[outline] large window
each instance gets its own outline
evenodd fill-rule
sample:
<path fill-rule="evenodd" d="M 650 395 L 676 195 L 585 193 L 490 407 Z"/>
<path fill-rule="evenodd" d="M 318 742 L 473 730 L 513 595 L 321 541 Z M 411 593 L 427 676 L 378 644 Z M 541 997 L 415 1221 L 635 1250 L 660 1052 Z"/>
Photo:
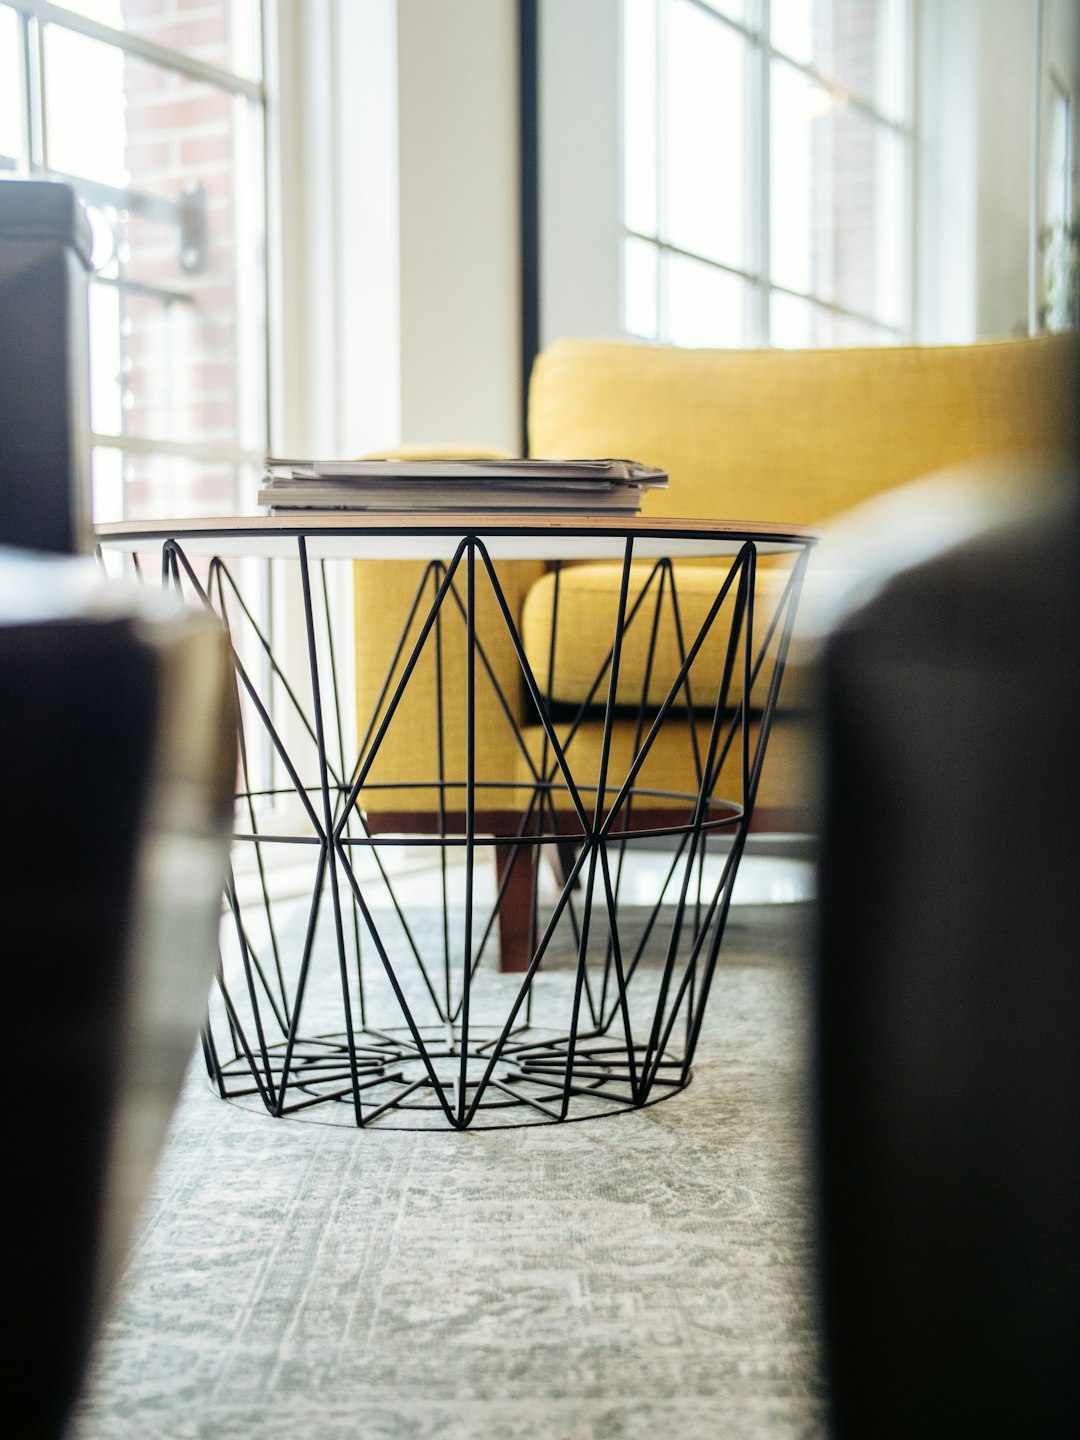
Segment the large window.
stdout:
<path fill-rule="evenodd" d="M 623 325 L 631 334 L 688 346 L 892 344 L 910 334 L 911 130 L 910 110 L 911 0 L 623 0 Z"/>
<path fill-rule="evenodd" d="M 1051 74 L 1049 88 L 1049 118 L 1048 155 L 1042 211 L 1043 227 L 1041 236 L 1043 305 L 1039 318 L 1040 329 L 1058 331 L 1080 325 L 1080 220 L 1074 209 L 1073 192 L 1074 167 L 1072 137 L 1073 128 L 1070 96 L 1055 75 Z"/>
<path fill-rule="evenodd" d="M 252 508 L 266 440 L 264 118 L 260 0 L 0 0 L 0 172 L 71 180 L 89 208 L 94 238 L 90 295 L 92 477 L 95 520 L 220 513 Z"/>

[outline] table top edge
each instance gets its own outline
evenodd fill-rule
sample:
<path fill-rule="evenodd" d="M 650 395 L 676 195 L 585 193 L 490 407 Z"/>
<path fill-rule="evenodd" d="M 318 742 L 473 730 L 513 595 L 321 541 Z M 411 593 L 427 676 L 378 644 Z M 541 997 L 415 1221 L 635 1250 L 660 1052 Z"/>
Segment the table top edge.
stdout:
<path fill-rule="evenodd" d="M 94 526 L 98 542 L 221 537 L 260 536 L 416 534 L 447 535 L 606 535 L 612 538 L 653 537 L 700 539 L 754 539 L 812 545 L 822 536 L 819 528 L 778 522 L 641 516 L 555 515 L 540 513 L 450 513 L 313 511 L 302 516 L 297 513 L 110 522 Z"/>

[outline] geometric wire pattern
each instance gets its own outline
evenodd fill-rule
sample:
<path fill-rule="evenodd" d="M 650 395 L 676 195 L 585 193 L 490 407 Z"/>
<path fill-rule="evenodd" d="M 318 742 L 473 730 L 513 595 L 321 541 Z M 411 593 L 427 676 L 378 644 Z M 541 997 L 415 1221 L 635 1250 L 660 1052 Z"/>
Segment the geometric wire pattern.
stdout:
<path fill-rule="evenodd" d="M 762 600 L 760 549 L 752 535 L 715 569 L 715 597 L 690 625 L 679 592 L 680 561 L 635 562 L 634 535 L 624 545 L 610 643 L 587 694 L 568 709 L 551 700 L 559 606 L 558 565 L 549 652 L 530 656 L 482 533 L 464 532 L 449 558 L 430 562 L 421 576 L 374 704 L 351 743 L 342 720 L 339 647 L 326 559 L 311 559 L 302 529 L 295 539 L 307 654 L 300 672 L 290 678 L 233 566 L 217 557 L 200 567 L 173 538 L 162 549 L 162 579 L 220 615 L 234 646 L 240 752 L 235 851 L 246 850 L 260 898 L 246 905 L 230 872 L 220 966 L 202 1037 L 208 1074 L 220 1095 L 270 1113 L 357 1125 L 460 1129 L 565 1121 L 642 1106 L 675 1094 L 687 1084 L 776 711 L 811 537 L 770 546 L 768 603 Z M 373 778 L 421 663 L 435 660 L 431 774 Z M 386 785 L 432 796 L 429 834 L 377 834 L 369 820 Z M 528 958 L 520 974 L 497 968 L 498 929 L 524 874 L 528 885 Z M 481 706 L 507 728 L 518 761 L 515 776 L 490 774 L 476 739 Z M 284 845 L 308 858 L 304 897 L 284 908 L 274 897 L 272 858 Z M 403 846 L 432 852 L 435 878 L 418 907 L 393 859 Z M 649 635 L 638 703 L 628 705 L 621 671 L 625 643 L 635 626 Z M 663 851 L 664 876 L 645 901 L 633 889 L 634 857 L 641 848 Z M 465 646 L 464 694 L 443 684 L 441 659 L 449 645 Z M 448 707 L 464 705 L 464 749 L 455 762 L 443 742 Z M 671 789 L 661 758 L 680 746 L 694 785 Z M 668 672 L 659 677 L 656 638 L 662 618 L 677 639 Z M 299 830 L 275 825 L 284 798 L 303 819 Z M 514 661 L 497 665 L 494 627 Z M 546 896 L 540 878 L 549 864 L 558 881 Z M 492 888 L 490 847 L 499 855 L 499 883 Z M 507 805 L 493 811 L 490 797 L 502 791 Z"/>

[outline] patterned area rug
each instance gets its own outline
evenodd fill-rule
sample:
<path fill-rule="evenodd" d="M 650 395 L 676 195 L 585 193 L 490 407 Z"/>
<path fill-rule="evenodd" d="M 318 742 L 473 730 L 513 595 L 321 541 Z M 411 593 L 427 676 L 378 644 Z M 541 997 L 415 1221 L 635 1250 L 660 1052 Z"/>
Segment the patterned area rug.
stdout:
<path fill-rule="evenodd" d="M 69 1440 L 526 1440 L 759 1440 L 825 1436 L 809 1246 L 805 1066 L 805 949 L 813 908 L 798 904 L 733 910 L 689 1089 L 649 1109 L 566 1125 L 467 1133 L 368 1131 L 270 1118 L 218 1100 L 193 1064 L 126 1277 L 102 1334 Z"/>

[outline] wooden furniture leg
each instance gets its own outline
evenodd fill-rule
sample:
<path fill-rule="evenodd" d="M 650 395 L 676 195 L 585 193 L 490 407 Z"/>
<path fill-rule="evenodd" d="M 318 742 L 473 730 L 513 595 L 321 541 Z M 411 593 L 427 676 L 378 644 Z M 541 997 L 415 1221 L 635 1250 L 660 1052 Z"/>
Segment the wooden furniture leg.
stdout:
<path fill-rule="evenodd" d="M 500 889 L 505 884 L 498 917 L 500 969 L 505 972 L 523 972 L 527 970 L 534 950 L 533 935 L 534 930 L 533 901 L 537 861 L 537 846 L 496 845 L 497 883 Z"/>

